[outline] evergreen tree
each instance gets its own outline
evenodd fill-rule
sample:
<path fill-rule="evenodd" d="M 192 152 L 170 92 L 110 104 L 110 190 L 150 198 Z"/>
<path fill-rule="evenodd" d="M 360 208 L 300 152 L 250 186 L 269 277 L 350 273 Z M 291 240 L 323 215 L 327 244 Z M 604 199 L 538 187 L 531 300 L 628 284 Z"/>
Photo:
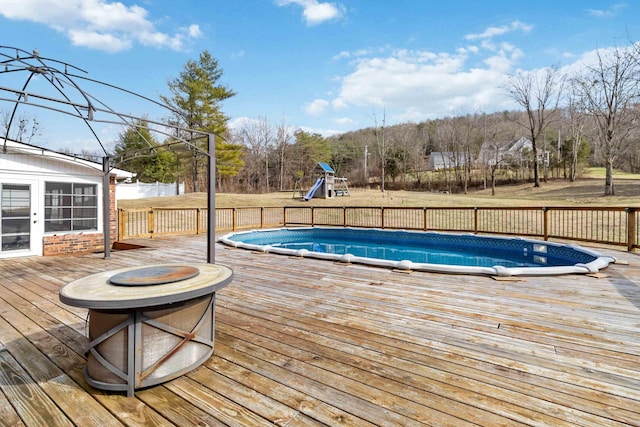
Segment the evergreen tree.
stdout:
<path fill-rule="evenodd" d="M 128 127 L 119 135 L 119 139 L 115 147 L 115 153 L 121 160 L 118 166 L 135 173 L 138 180 L 147 183 L 159 181 L 159 182 L 168 183 L 174 182 L 176 178 L 175 169 L 175 156 L 164 148 L 160 147 L 158 143 L 153 137 L 148 127 L 148 122 L 141 118 L 140 120 Z"/>
<path fill-rule="evenodd" d="M 225 157 L 224 161 L 217 164 L 221 167 L 220 174 L 232 175 L 237 174 L 242 164 L 242 150 L 227 142 L 223 138 L 227 130 L 228 117 L 222 112 L 221 102 L 235 96 L 235 92 L 220 83 L 223 71 L 219 66 L 218 61 L 206 50 L 199 55 L 198 61 L 192 60 L 187 61 L 178 77 L 169 81 L 168 85 L 171 96 L 167 97 L 161 96 L 162 101 L 174 110 L 174 115 L 170 121 L 178 128 L 194 130 L 190 132 L 178 130 L 178 136 L 207 152 L 207 140 L 201 133 L 211 133 L 216 135 L 216 156 Z M 200 181 L 206 182 L 206 159 L 200 150 L 188 149 L 181 154 L 181 168 L 187 177 L 189 172 L 193 191 L 199 191 Z M 229 160 L 230 154 L 237 157 Z"/>
<path fill-rule="evenodd" d="M 302 171 L 304 173 L 309 173 L 318 162 L 329 162 L 331 159 L 331 148 L 328 141 L 319 134 L 306 132 L 302 130 L 298 130 L 294 134 L 296 141 L 294 145 L 294 149 L 298 160 L 298 171 Z"/>

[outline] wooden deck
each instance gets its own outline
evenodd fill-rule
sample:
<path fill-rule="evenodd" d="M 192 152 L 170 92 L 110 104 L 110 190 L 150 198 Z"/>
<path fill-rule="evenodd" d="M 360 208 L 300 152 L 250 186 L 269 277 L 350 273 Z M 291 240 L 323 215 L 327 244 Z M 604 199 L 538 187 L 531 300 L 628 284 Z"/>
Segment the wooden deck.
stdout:
<path fill-rule="evenodd" d="M 0 425 L 55 426 L 165 425 L 400 426 L 518 426 L 640 426 L 640 256 L 621 252 L 611 252 L 630 265 L 616 264 L 604 271 L 608 277 L 569 276 L 498 281 L 491 278 L 414 272 L 410 274 L 369 267 L 262 254 L 217 246 L 217 262 L 234 268 L 234 282 L 217 294 L 215 355 L 204 365 L 169 383 L 136 392 L 135 397 L 92 389 L 83 379 L 87 310 L 65 306 L 58 301 L 58 289 L 69 281 L 102 270 L 162 262 L 205 261 L 206 239 L 201 236 L 138 241 L 149 248 L 114 252 L 108 261 L 100 255 L 0 260 Z"/>

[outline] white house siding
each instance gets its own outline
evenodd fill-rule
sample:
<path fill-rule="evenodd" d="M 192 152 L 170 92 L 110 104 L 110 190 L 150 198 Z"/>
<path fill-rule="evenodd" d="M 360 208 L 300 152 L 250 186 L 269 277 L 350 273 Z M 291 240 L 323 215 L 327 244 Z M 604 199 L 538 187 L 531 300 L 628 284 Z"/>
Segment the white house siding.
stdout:
<path fill-rule="evenodd" d="M 3 142 L 0 138 L 0 186 L 7 184 L 29 185 L 30 194 L 30 245 L 28 249 L 10 250 L 3 251 L 0 245 L 0 258 L 61 253 L 69 253 L 74 250 L 79 251 L 95 251 L 104 240 L 103 196 L 103 176 L 101 164 L 87 161 L 26 144 L 8 141 L 6 147 L 6 153 L 3 147 Z M 97 230 L 45 233 L 44 199 L 46 182 L 57 182 L 91 184 L 96 184 L 97 206 Z M 130 173 L 118 170 L 114 173 L 124 177 L 132 177 Z M 115 200 L 111 203 L 115 206 Z"/>
<path fill-rule="evenodd" d="M 445 169 L 452 169 L 461 167 L 466 164 L 466 154 L 462 152 L 431 152 L 429 156 L 428 167 L 429 170 L 434 171 Z"/>

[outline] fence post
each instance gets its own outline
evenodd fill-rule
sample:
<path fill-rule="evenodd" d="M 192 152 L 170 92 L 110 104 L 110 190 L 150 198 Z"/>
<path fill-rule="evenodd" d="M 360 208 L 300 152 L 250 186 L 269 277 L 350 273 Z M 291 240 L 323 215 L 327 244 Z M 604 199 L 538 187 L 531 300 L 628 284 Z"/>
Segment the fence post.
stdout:
<path fill-rule="evenodd" d="M 478 234 L 478 216 L 479 208 L 475 207 L 474 208 L 474 234 Z"/>
<path fill-rule="evenodd" d="M 312 227 L 315 226 L 315 211 L 314 207 L 311 207 L 311 225 Z"/>
<path fill-rule="evenodd" d="M 549 240 L 550 230 L 549 213 L 550 209 L 546 207 L 542 207 L 543 213 L 543 238 L 546 242 L 547 241 Z"/>
<path fill-rule="evenodd" d="M 287 206 L 283 207 L 283 226 L 286 227 L 287 223 Z"/>
<path fill-rule="evenodd" d="M 201 225 L 200 227 L 201 221 L 201 208 L 196 208 L 196 233 L 197 235 L 201 234 Z"/>
<path fill-rule="evenodd" d="M 236 214 L 236 207 L 232 208 L 232 231 L 236 231 L 236 219 L 237 221 Z"/>
<path fill-rule="evenodd" d="M 381 207 L 381 228 L 384 229 L 385 227 L 385 208 L 383 207 Z"/>
<path fill-rule="evenodd" d="M 636 208 L 626 208 L 625 210 L 627 213 L 627 249 L 630 253 L 637 244 L 636 239 L 636 218 L 637 212 Z"/>
<path fill-rule="evenodd" d="M 423 207 L 423 227 L 424 231 L 427 231 L 428 227 L 427 220 L 428 220 L 427 215 L 427 208 L 425 207 Z"/>
<path fill-rule="evenodd" d="M 260 227 L 261 229 L 264 228 L 264 207 L 261 207 L 260 210 Z"/>
<path fill-rule="evenodd" d="M 347 227 L 347 207 L 345 206 L 343 206 L 343 227 Z"/>
<path fill-rule="evenodd" d="M 125 220 L 126 222 L 126 216 L 123 209 L 119 207 L 118 212 L 118 223 L 117 228 L 118 226 L 117 240 L 120 241 L 124 240 L 124 235 L 126 227 L 126 225 Z"/>
<path fill-rule="evenodd" d="M 147 218 L 148 224 L 148 231 L 150 235 L 150 238 L 153 238 L 153 236 L 155 225 L 154 214 L 154 210 L 152 207 L 148 212 Z"/>

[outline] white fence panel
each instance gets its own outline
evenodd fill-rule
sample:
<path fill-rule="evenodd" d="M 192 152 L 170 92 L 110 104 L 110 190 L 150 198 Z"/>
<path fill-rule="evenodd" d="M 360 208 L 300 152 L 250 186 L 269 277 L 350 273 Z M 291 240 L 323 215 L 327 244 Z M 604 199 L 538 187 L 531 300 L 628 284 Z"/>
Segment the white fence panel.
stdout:
<path fill-rule="evenodd" d="M 175 183 L 166 184 L 158 182 L 152 183 L 146 183 L 137 182 L 133 183 L 118 183 L 116 186 L 116 199 L 121 200 L 170 196 L 184 194 L 184 183 L 180 183 L 178 187 Z"/>

